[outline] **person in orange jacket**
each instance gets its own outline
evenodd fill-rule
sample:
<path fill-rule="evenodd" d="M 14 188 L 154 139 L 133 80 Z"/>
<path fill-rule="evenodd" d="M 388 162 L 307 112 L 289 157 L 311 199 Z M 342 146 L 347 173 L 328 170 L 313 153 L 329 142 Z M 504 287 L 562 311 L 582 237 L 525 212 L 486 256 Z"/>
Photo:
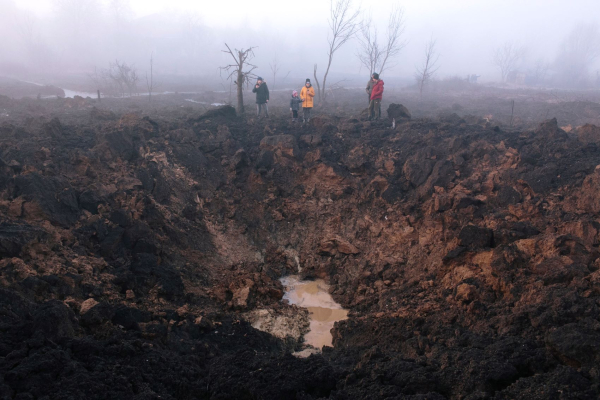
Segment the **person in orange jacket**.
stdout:
<path fill-rule="evenodd" d="M 313 107 L 313 99 L 315 95 L 315 91 L 311 84 L 310 79 L 306 79 L 305 86 L 301 89 L 300 96 L 302 101 L 303 113 L 303 122 L 309 122 L 310 118 L 311 111 Z"/>
<path fill-rule="evenodd" d="M 371 99 L 369 107 L 369 120 L 374 119 L 379 119 L 381 116 L 381 104 L 382 96 L 384 89 L 384 84 L 383 80 L 379 79 L 379 74 L 374 72 L 373 77 L 374 83 L 371 94 Z M 377 111 L 377 116 L 374 115 Z"/>

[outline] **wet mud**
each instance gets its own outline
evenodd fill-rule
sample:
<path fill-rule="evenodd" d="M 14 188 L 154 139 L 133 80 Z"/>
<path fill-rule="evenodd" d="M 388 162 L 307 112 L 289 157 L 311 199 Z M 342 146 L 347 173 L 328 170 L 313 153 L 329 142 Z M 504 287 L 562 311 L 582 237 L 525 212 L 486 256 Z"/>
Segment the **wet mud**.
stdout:
<path fill-rule="evenodd" d="M 330 331 L 334 326 L 335 322 L 341 321 L 346 319 L 348 314 L 348 310 L 344 310 L 339 304 L 335 302 L 329 293 L 329 287 L 323 280 L 305 281 L 299 280 L 297 276 L 289 276 L 281 279 L 283 285 L 285 289 L 283 300 L 308 310 L 310 323 L 309 330 L 304 337 L 304 342 L 308 345 L 320 350 L 324 346 L 332 346 L 333 337 Z"/>

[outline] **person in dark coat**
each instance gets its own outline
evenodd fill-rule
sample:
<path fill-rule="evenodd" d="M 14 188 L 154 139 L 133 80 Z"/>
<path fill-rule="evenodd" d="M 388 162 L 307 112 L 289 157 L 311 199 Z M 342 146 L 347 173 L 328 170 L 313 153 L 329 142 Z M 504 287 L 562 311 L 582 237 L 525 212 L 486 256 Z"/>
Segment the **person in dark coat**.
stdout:
<path fill-rule="evenodd" d="M 371 99 L 371 95 L 373 87 L 375 83 L 373 80 L 373 74 L 372 74 L 367 84 L 366 88 L 366 92 L 368 96 L 368 103 L 370 104 Z"/>
<path fill-rule="evenodd" d="M 257 94 L 256 95 L 257 113 L 257 117 L 260 117 L 261 112 L 264 107 L 266 119 L 269 117 L 268 113 L 269 91 L 266 82 L 261 78 L 263 77 L 258 77 L 257 82 L 255 86 L 252 91 Z"/>
<path fill-rule="evenodd" d="M 302 101 L 298 95 L 298 93 L 295 89 L 292 94 L 292 97 L 290 101 L 290 109 L 292 112 L 292 122 L 296 122 L 298 118 L 298 112 L 300 108 L 300 103 L 301 105 Z"/>

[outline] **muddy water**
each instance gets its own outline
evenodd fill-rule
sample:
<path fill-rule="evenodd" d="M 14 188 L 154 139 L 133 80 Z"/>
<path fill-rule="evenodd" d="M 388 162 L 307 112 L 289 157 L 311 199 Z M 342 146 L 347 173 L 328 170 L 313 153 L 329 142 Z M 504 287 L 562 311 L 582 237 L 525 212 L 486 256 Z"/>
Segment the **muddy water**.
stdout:
<path fill-rule="evenodd" d="M 335 322 L 347 319 L 348 311 L 344 309 L 337 303 L 333 299 L 328 291 L 329 287 L 323 280 L 307 281 L 302 281 L 296 276 L 288 276 L 280 280 L 285 288 L 284 300 L 301 307 L 307 308 L 310 314 L 310 330 L 304 337 L 305 343 L 320 350 L 324 346 L 332 346 L 332 338 L 331 331 Z"/>

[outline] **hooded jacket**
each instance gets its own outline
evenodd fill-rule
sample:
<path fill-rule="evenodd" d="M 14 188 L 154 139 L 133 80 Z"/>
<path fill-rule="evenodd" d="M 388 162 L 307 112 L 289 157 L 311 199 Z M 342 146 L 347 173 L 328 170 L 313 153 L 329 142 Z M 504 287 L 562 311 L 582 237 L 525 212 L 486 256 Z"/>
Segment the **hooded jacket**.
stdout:
<path fill-rule="evenodd" d="M 382 97 L 384 89 L 384 81 L 380 79 L 374 84 L 372 90 L 370 99 L 373 100 L 382 99 Z"/>
<path fill-rule="evenodd" d="M 300 107 L 300 105 L 302 102 L 302 101 L 299 96 L 294 97 L 292 94 L 292 97 L 290 101 L 290 108 L 295 111 L 299 111 Z"/>
<path fill-rule="evenodd" d="M 366 92 L 369 96 L 369 99 L 372 93 L 372 90 L 375 83 L 373 80 L 374 79 L 369 79 L 369 80 L 366 87 Z"/>
<path fill-rule="evenodd" d="M 255 86 L 251 92 L 256 93 L 256 103 L 259 104 L 265 104 L 269 99 L 269 91 L 266 82 L 263 81 L 261 85 L 257 88 Z"/>
<path fill-rule="evenodd" d="M 304 86 L 303 86 L 300 93 L 300 97 L 302 100 L 302 107 L 305 108 L 312 108 L 313 106 L 313 99 L 315 95 L 315 93 L 314 89 L 311 84 L 307 89 L 306 85 Z"/>

